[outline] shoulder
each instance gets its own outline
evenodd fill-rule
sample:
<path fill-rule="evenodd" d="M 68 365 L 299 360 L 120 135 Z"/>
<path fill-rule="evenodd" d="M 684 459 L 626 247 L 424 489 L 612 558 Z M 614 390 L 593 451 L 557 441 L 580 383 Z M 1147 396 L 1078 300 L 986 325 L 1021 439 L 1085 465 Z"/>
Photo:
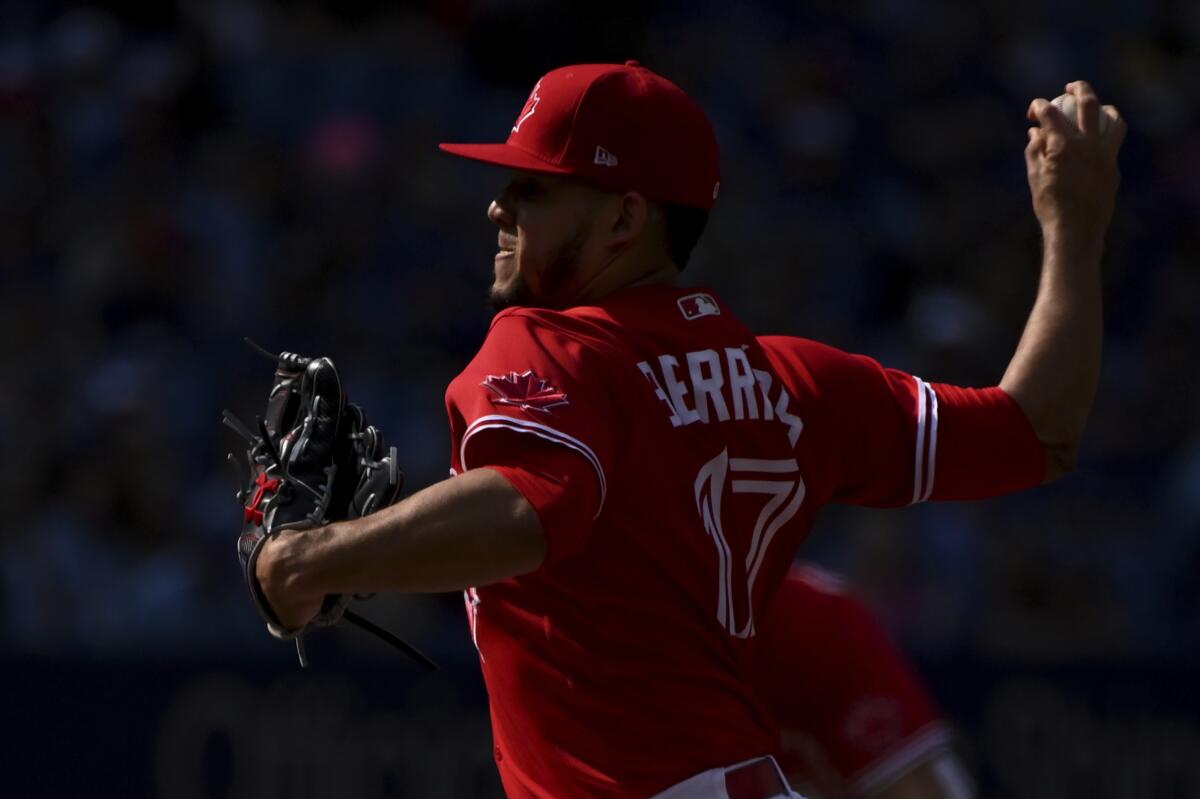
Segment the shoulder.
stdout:
<path fill-rule="evenodd" d="M 575 339 L 578 335 L 569 317 L 563 313 L 538 309 L 509 308 L 497 314 L 492 321 L 477 358 L 485 356 L 490 352 L 499 352 L 507 355 L 523 353 L 531 349 L 543 350 L 549 347 L 553 352 L 557 345 Z"/>
<path fill-rule="evenodd" d="M 487 335 L 478 352 L 449 385 L 447 399 L 474 394 L 479 386 L 498 388 L 503 384 L 513 391 L 535 391 L 552 394 L 568 391 L 574 396 L 578 388 L 602 380 L 607 371 L 603 356 L 603 342 L 598 340 L 596 332 L 569 313 L 527 308 L 511 308 L 498 313 L 493 319 Z"/>
<path fill-rule="evenodd" d="M 856 357 L 834 347 L 809 339 L 790 336 L 771 335 L 755 337 L 757 342 L 773 369 L 795 394 L 811 399 L 816 399 L 832 389 L 840 379 L 840 375 L 851 369 Z"/>
<path fill-rule="evenodd" d="M 559 311 L 539 308 L 515 307 L 500 311 L 492 320 L 489 335 L 501 330 L 506 334 L 525 332 L 541 332 L 569 338 L 585 339 L 606 337 L 608 317 L 594 307 L 574 307 Z"/>
<path fill-rule="evenodd" d="M 625 346 L 623 333 L 609 316 L 592 307 L 571 308 L 561 311 L 521 307 L 505 309 L 493 318 L 487 337 L 480 351 L 481 356 L 490 351 L 519 352 L 535 350 L 551 357 L 561 356 L 574 360 L 594 360 L 617 356 Z"/>
<path fill-rule="evenodd" d="M 768 359 L 781 377 L 797 388 L 814 397 L 831 396 L 844 400 L 860 400 L 865 393 L 873 395 L 885 389 L 887 373 L 896 371 L 886 369 L 879 361 L 867 355 L 851 353 L 833 346 L 808 339 L 785 336 L 761 336 L 756 338 Z"/>
<path fill-rule="evenodd" d="M 759 344 L 771 358 L 793 366 L 809 369 L 819 368 L 827 364 L 856 360 L 863 357 L 852 354 L 833 346 L 802 337 L 775 335 L 756 336 Z"/>

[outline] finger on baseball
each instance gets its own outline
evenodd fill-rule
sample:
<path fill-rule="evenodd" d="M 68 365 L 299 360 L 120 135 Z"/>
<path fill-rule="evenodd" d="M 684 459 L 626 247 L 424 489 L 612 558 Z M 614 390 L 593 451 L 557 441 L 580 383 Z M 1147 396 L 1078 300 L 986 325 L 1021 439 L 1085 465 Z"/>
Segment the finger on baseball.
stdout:
<path fill-rule="evenodd" d="M 1066 91 L 1076 96 L 1076 123 L 1080 131 L 1086 134 L 1090 134 L 1099 130 L 1099 123 L 1100 105 L 1099 100 L 1092 87 L 1087 81 L 1079 80 L 1066 84 Z"/>
<path fill-rule="evenodd" d="M 1067 83 L 1064 90 L 1075 95 L 1077 99 L 1081 99 L 1086 94 L 1095 95 L 1094 89 L 1088 81 L 1084 80 L 1078 80 Z"/>
<path fill-rule="evenodd" d="M 1037 121 L 1045 132 L 1067 137 L 1071 135 L 1075 126 L 1063 114 L 1059 108 L 1043 98 L 1037 98 L 1031 104 L 1029 110 L 1029 118 L 1033 121 Z"/>
<path fill-rule="evenodd" d="M 1127 125 L 1119 110 L 1114 105 L 1104 105 L 1101 110 L 1109 119 L 1108 131 L 1106 137 L 1112 144 L 1114 150 L 1119 149 L 1124 141 L 1127 131 Z"/>
<path fill-rule="evenodd" d="M 1035 107 L 1039 101 L 1045 102 L 1045 98 L 1035 98 L 1028 107 L 1026 116 L 1029 121 L 1034 122 L 1038 122 L 1038 118 L 1035 112 Z"/>

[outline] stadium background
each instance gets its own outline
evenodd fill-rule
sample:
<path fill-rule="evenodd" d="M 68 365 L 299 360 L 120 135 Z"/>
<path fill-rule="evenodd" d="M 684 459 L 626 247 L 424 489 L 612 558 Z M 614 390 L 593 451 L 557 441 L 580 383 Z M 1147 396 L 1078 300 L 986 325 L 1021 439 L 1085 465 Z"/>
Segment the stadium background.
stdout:
<path fill-rule="evenodd" d="M 223 457 L 238 441 L 217 422 L 224 406 L 252 414 L 260 405 L 270 371 L 240 341 L 335 357 L 353 393 L 399 447 L 413 489 L 444 476 L 449 456 L 441 392 L 483 337 L 494 232 L 483 212 L 502 175 L 436 153 L 436 141 L 502 138 L 537 75 L 564 62 L 639 60 L 683 85 L 711 114 L 723 148 L 722 197 L 685 279 L 714 287 L 757 330 L 815 337 L 933 379 L 987 385 L 999 379 L 1034 294 L 1039 246 L 1021 161 L 1027 101 L 1085 76 L 1130 119 L 1121 197 L 1106 260 L 1106 350 L 1101 391 L 1078 473 L 1052 487 L 998 502 L 925 506 L 900 512 L 828 511 L 802 554 L 848 575 L 919 664 L 962 736 L 986 797 L 1200 796 L 1200 380 L 1200 128 L 1200 5 L 1189 2 L 870 0 L 842 3 L 605 2 L 584 13 L 538 2 L 286 3 L 182 0 L 164 4 L 7 3 L 0 7 L 0 495 L 0 665 L 5 686 L 0 793 L 12 796 L 496 796 L 484 700 L 458 597 L 380 598 L 365 609 L 441 659 L 447 671 L 431 678 L 352 629 L 311 641 L 312 671 L 300 674 L 290 647 L 269 641 L 249 604 L 234 559 L 234 473 Z"/>

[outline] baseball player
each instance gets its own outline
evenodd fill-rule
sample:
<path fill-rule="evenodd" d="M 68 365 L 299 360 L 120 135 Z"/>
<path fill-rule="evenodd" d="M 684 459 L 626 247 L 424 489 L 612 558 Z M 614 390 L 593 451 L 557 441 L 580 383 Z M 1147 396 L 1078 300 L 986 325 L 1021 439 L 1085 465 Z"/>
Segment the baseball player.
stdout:
<path fill-rule="evenodd" d="M 840 578 L 813 565 L 796 563 L 781 587 L 754 642 L 753 664 L 755 688 L 780 725 L 782 736 L 780 764 L 793 787 L 810 799 L 967 799 L 974 795 L 971 780 L 952 748 L 952 735 L 921 683 L 864 603 L 852 594 Z"/>
<path fill-rule="evenodd" d="M 1090 86 L 1075 82 L 1080 130 L 1045 100 L 1033 101 L 1027 160 L 1036 213 L 1046 236 L 1042 285 L 1024 336 L 999 386 L 976 390 L 929 382 L 816 342 L 785 336 L 755 336 L 709 288 L 680 288 L 678 278 L 719 194 L 718 143 L 705 113 L 679 87 L 635 62 L 556 68 L 537 82 L 504 143 L 441 145 L 449 153 L 504 167 L 511 176 L 487 210 L 498 231 L 491 298 L 499 310 L 478 353 L 447 389 L 453 476 L 364 518 L 272 536 L 259 550 L 253 573 L 282 627 L 300 628 L 319 613 L 326 595 L 362 592 L 463 590 L 490 702 L 497 766 L 511 797 L 629 797 L 761 799 L 791 794 L 773 756 L 777 740 L 769 712 L 752 688 L 749 651 L 764 615 L 821 506 L 832 501 L 894 507 L 927 500 L 983 498 L 1040 484 L 1069 470 L 1096 387 L 1100 344 L 1100 253 L 1117 186 L 1116 157 L 1123 129 L 1115 109 L 1102 111 Z M 1105 136 L 1097 128 L 1101 112 L 1114 119 Z"/>

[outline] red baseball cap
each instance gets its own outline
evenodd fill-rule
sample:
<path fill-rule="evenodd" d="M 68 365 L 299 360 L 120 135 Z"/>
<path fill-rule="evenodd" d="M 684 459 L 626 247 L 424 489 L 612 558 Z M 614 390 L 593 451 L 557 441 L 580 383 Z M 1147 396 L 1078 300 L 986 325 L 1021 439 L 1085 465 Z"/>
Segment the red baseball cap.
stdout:
<path fill-rule="evenodd" d="M 590 64 L 567 66 L 549 72 L 538 81 L 517 118 L 505 144 L 439 144 L 441 150 L 478 161 L 536 173 L 574 176 L 588 183 L 614 191 L 636 190 L 654 201 L 711 209 L 719 191 L 719 150 L 714 130 L 703 110 L 676 85 L 632 60 L 622 64 Z"/>

